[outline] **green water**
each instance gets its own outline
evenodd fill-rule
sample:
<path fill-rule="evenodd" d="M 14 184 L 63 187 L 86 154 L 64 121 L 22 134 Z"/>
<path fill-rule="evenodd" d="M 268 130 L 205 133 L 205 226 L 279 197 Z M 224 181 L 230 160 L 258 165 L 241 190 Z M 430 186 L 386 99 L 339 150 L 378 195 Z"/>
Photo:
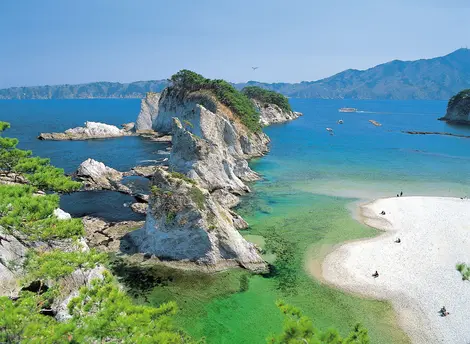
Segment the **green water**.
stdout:
<path fill-rule="evenodd" d="M 155 288 L 147 299 L 154 304 L 175 299 L 182 308 L 176 320 L 194 337 L 206 337 L 207 343 L 265 343 L 267 337 L 282 330 L 282 318 L 274 302 L 280 298 L 302 309 L 305 314 L 311 317 L 319 329 L 336 328 L 344 335 L 359 321 L 368 328 L 373 343 L 407 343 L 407 338 L 398 328 L 394 313 L 389 303 L 365 299 L 330 288 L 313 277 L 323 257 L 333 245 L 349 240 L 379 235 L 377 231 L 361 224 L 353 218 L 357 201 L 392 195 L 404 190 L 405 195 L 447 195 L 460 196 L 469 194 L 470 156 L 470 140 L 438 136 L 415 136 L 403 134 L 401 130 L 418 130 L 443 131 L 470 134 L 469 128 L 452 127 L 436 120 L 445 109 L 445 102 L 398 102 L 356 101 L 350 104 L 345 101 L 291 100 L 295 109 L 304 112 L 304 117 L 288 124 L 266 128 L 266 132 L 273 139 L 270 155 L 251 162 L 252 168 L 263 175 L 263 180 L 252 185 L 253 192 L 245 197 L 238 211 L 250 224 L 249 230 L 242 232 L 246 237 L 262 247 L 272 232 L 291 243 L 295 253 L 291 273 L 295 277 L 287 289 L 280 289 L 282 279 L 279 275 L 269 277 L 251 276 L 248 291 L 240 292 L 240 277 L 248 272 L 234 270 L 201 278 L 196 274 L 179 278 L 166 286 Z M 365 114 L 338 114 L 337 108 L 351 106 L 373 112 Z M 382 127 L 373 127 L 367 119 L 373 119 L 383 123 Z M 324 127 L 334 127 L 336 135 L 330 136 Z M 335 124 L 340 115 L 344 117 L 344 125 Z M 275 256 L 268 254 L 265 259 L 274 263 Z"/>

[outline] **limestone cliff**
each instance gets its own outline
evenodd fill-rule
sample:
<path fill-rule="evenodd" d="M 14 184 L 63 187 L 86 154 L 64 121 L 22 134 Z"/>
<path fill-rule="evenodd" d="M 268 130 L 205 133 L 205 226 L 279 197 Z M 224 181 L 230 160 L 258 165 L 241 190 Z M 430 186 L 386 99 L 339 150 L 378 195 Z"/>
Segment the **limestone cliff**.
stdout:
<path fill-rule="evenodd" d="M 449 100 L 447 108 L 446 115 L 440 119 L 448 122 L 466 124 L 470 124 L 470 89 L 468 89 L 460 92 L 454 96 Z"/>
<path fill-rule="evenodd" d="M 152 129 L 160 134 L 172 134 L 172 147 L 168 165 L 168 173 L 159 168 L 152 179 L 154 192 L 149 201 L 145 228 L 129 234 L 138 252 L 154 255 L 158 259 L 171 262 L 173 266 L 194 266 L 209 270 L 219 270 L 238 265 L 256 271 L 263 271 L 266 267 L 255 247 L 244 239 L 236 230 L 245 228 L 249 225 L 238 215 L 230 209 L 239 203 L 239 196 L 251 190 L 245 183 L 260 178 L 249 166 L 247 160 L 268 153 L 269 138 L 261 131 L 261 125 L 284 122 L 298 117 L 299 113 L 284 111 L 277 105 L 251 101 L 249 97 L 221 80 L 212 81 L 189 71 L 182 71 L 171 78 L 175 84 L 163 91 L 160 96 L 150 95 L 143 101 L 139 118 L 145 128 L 151 123 Z M 283 99 L 289 109 L 288 100 Z M 254 104 L 259 104 L 258 111 Z"/>
<path fill-rule="evenodd" d="M 259 111 L 260 115 L 260 122 L 263 126 L 267 126 L 273 124 L 282 123 L 293 120 L 303 115 L 302 113 L 293 111 L 288 111 L 281 109 L 278 105 L 270 103 L 262 102 L 258 100 L 252 99 Z"/>
<path fill-rule="evenodd" d="M 146 94 L 146 96 L 141 102 L 141 108 L 140 112 L 136 121 L 136 130 L 139 131 L 148 130 L 152 130 L 152 126 L 153 122 L 156 117 L 158 110 L 158 104 L 160 97 L 159 93 L 150 92 Z"/>
<path fill-rule="evenodd" d="M 235 220 L 230 211 L 222 206 L 212 198 L 208 190 L 201 187 L 194 181 L 175 172 L 167 172 L 162 169 L 157 169 L 153 179 L 153 192 L 149 202 L 149 210 L 144 228 L 130 233 L 134 244 L 140 252 L 153 254 L 164 261 L 177 261 L 179 265 L 185 264 L 189 267 L 193 264 L 210 271 L 219 270 L 235 266 L 241 266 L 257 272 L 265 271 L 266 266 L 254 245 L 244 240 L 235 227 Z"/>

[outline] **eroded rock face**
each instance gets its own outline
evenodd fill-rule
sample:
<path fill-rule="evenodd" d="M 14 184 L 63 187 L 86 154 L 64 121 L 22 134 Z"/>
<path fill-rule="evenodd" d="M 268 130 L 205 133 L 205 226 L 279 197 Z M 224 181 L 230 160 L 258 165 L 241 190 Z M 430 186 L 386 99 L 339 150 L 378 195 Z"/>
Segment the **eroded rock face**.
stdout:
<path fill-rule="evenodd" d="M 18 281 L 22 271 L 21 267 L 25 259 L 28 248 L 17 238 L 11 235 L 7 234 L 5 230 L 0 226 L 0 296 L 16 296 L 20 289 L 20 285 Z"/>
<path fill-rule="evenodd" d="M 289 111 L 285 111 L 275 104 L 265 103 L 259 101 L 254 99 L 252 99 L 255 105 L 258 109 L 260 113 L 260 122 L 263 126 L 267 126 L 272 124 L 283 123 L 288 121 L 293 120 L 303 115 L 299 112 Z"/>
<path fill-rule="evenodd" d="M 158 111 L 158 105 L 160 97 L 160 93 L 148 92 L 145 97 L 141 102 L 141 109 L 136 122 L 136 131 L 151 130 L 153 129 L 152 125 Z"/>
<path fill-rule="evenodd" d="M 86 121 L 84 127 L 80 127 L 72 128 L 67 130 L 63 133 L 41 133 L 38 137 L 38 139 L 43 140 L 79 140 L 98 139 L 128 136 L 134 135 L 133 128 L 130 124 L 125 124 L 125 128 L 121 129 L 113 125 L 103 123 Z M 126 128 L 131 128 L 127 131 Z"/>
<path fill-rule="evenodd" d="M 158 169 L 153 178 L 154 190 L 149 202 L 149 209 L 144 229 L 130 233 L 133 241 L 140 252 L 152 254 L 163 260 L 172 261 L 183 261 L 205 267 L 210 270 L 218 270 L 233 266 L 241 266 L 254 271 L 264 271 L 266 266 L 255 247 L 241 236 L 235 228 L 233 216 L 229 211 L 213 200 L 209 192 L 195 183 L 181 178 L 177 174 Z"/>

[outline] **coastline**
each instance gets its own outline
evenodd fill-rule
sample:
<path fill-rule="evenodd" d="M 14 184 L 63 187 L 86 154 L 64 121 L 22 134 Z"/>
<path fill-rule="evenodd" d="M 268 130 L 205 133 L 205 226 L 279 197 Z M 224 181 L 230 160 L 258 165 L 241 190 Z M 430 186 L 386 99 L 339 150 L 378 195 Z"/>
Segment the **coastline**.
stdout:
<path fill-rule="evenodd" d="M 470 295 L 470 284 L 461 280 L 460 275 L 455 269 L 456 262 L 470 262 L 470 253 L 465 250 L 470 242 L 470 229 L 465 224 L 470 222 L 470 215 L 465 215 L 465 210 L 470 204 L 470 200 L 446 197 L 396 197 L 379 199 L 359 206 L 361 223 L 385 232 L 377 237 L 346 242 L 336 247 L 324 257 L 321 267 L 321 280 L 332 286 L 353 294 L 381 300 L 389 300 L 396 311 L 401 328 L 408 334 L 413 343 L 430 343 L 469 342 L 470 331 L 465 329 L 465 311 L 470 305 L 465 295 Z M 452 314 L 444 318 L 439 316 L 438 311 L 445 304 Z M 376 269 L 381 275 L 375 280 L 371 275 Z M 393 242 L 398 235 L 403 240 L 399 245 Z M 382 209 L 387 212 L 385 216 L 378 215 Z"/>

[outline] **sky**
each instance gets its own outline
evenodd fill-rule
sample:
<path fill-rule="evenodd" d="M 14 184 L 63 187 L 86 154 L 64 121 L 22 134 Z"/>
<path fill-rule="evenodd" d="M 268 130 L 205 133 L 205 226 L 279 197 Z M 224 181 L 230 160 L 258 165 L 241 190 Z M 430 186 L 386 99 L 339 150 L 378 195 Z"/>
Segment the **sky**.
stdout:
<path fill-rule="evenodd" d="M 470 0 L 460 0 L 231 0 L 0 0 L 0 87 L 85 83 L 96 81 L 128 81 L 165 79 L 181 69 L 190 69 L 210 78 L 221 78 L 234 82 L 253 80 L 268 82 L 293 82 L 319 80 L 349 68 L 366 69 L 394 59 L 411 60 L 445 55 L 461 47 L 470 46 Z M 251 66 L 259 66 L 255 72 Z"/>

